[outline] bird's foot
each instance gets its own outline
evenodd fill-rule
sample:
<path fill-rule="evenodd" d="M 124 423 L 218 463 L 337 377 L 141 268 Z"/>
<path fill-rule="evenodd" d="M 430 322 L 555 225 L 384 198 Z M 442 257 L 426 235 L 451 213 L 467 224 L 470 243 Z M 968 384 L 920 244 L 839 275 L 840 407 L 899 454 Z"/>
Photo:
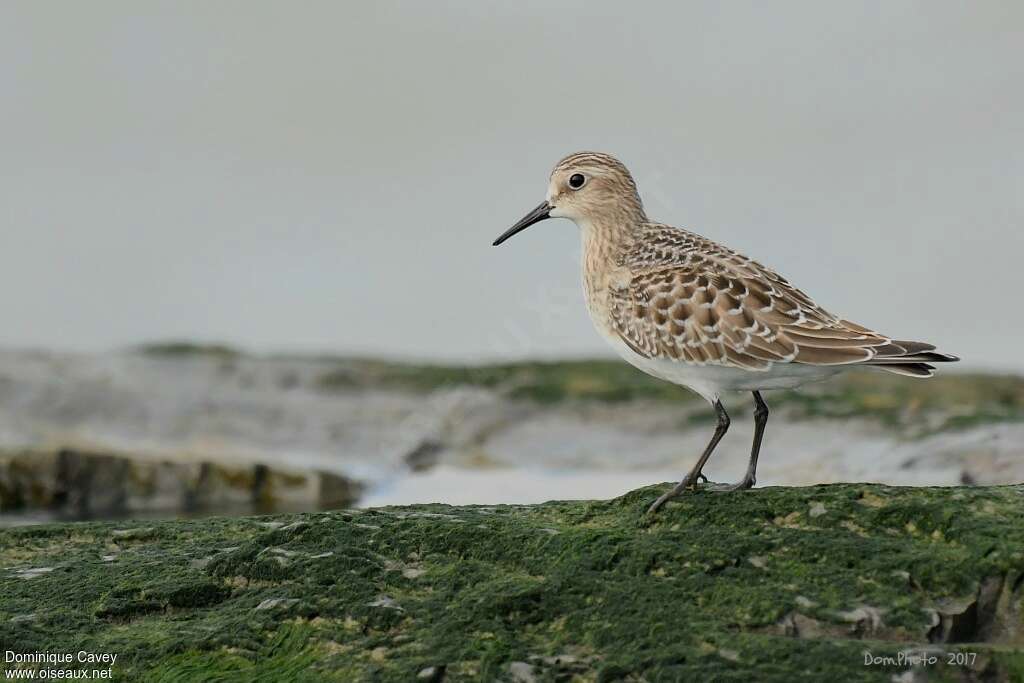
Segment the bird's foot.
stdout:
<path fill-rule="evenodd" d="M 744 477 L 744 479 L 734 484 L 710 484 L 707 487 L 708 490 L 718 492 L 729 492 L 750 489 L 755 485 L 756 481 L 753 477 Z"/>
<path fill-rule="evenodd" d="M 706 484 L 709 480 L 702 474 L 698 474 L 695 478 L 688 474 L 677 485 L 657 499 L 648 509 L 648 514 L 652 514 L 656 512 L 668 501 L 680 495 L 688 490 L 696 490 L 700 484 L 699 483 L 702 478 Z M 696 482 L 691 483 L 694 478 Z"/>

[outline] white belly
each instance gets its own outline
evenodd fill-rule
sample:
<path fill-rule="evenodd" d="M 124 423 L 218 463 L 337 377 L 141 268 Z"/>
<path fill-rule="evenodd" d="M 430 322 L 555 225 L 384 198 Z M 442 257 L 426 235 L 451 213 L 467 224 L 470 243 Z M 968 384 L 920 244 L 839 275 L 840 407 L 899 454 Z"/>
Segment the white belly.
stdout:
<path fill-rule="evenodd" d="M 724 391 L 748 391 L 795 388 L 806 383 L 825 379 L 847 369 L 842 366 L 823 367 L 792 363 L 775 363 L 765 370 L 757 371 L 712 364 L 699 365 L 666 359 L 650 359 L 637 354 L 617 336 L 613 337 L 597 326 L 602 335 L 623 359 L 644 372 L 660 379 L 689 388 L 713 404 Z"/>

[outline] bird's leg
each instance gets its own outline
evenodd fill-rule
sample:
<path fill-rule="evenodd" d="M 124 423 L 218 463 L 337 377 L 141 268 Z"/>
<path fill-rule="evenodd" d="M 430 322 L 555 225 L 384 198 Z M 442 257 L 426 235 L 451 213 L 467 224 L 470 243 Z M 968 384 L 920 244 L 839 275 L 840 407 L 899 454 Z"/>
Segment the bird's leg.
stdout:
<path fill-rule="evenodd" d="M 753 395 L 756 407 L 754 415 L 755 421 L 755 428 L 752 448 L 747 470 L 742 480 L 735 484 L 715 489 L 722 491 L 732 491 L 752 488 L 756 482 L 756 468 L 760 449 L 769 413 L 769 409 L 758 391 L 754 391 Z"/>
<path fill-rule="evenodd" d="M 701 456 L 695 465 L 674 488 L 657 499 L 650 507 L 648 513 L 656 512 L 666 501 L 677 496 L 685 490 L 695 485 L 699 477 L 703 476 L 701 472 L 703 467 L 711 455 L 717 445 L 728 429 L 730 424 L 730 419 L 720 401 L 716 400 L 713 405 L 717 416 L 717 425 L 714 433 Z"/>

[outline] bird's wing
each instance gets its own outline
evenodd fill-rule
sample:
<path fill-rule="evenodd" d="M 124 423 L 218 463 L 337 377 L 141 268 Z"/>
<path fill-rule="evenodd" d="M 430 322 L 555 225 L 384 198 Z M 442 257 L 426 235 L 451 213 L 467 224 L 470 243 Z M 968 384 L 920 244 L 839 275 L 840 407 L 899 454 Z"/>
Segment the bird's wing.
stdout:
<path fill-rule="evenodd" d="M 641 356 L 704 364 L 724 365 L 752 370 L 765 370 L 775 363 L 797 363 L 815 365 L 837 365 L 864 362 L 881 355 L 898 355 L 906 351 L 881 334 L 834 316 L 813 302 L 808 296 L 771 270 L 710 241 L 699 249 L 687 249 L 685 256 L 664 254 L 668 258 L 638 259 L 631 264 L 629 282 L 609 288 L 612 326 L 623 341 Z"/>

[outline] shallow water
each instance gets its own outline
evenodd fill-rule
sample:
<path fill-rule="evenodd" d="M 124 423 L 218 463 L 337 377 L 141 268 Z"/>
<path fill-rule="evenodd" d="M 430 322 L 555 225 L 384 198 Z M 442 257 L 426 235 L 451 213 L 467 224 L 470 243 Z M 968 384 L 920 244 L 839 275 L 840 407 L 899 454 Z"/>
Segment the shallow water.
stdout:
<path fill-rule="evenodd" d="M 360 502 L 360 507 L 438 502 L 456 505 L 471 504 L 529 504 L 555 500 L 604 499 L 616 497 L 642 486 L 677 479 L 681 476 L 679 470 L 637 470 L 525 469 L 500 469 L 470 470 L 448 466 L 439 466 L 429 471 L 400 477 L 372 489 Z"/>

